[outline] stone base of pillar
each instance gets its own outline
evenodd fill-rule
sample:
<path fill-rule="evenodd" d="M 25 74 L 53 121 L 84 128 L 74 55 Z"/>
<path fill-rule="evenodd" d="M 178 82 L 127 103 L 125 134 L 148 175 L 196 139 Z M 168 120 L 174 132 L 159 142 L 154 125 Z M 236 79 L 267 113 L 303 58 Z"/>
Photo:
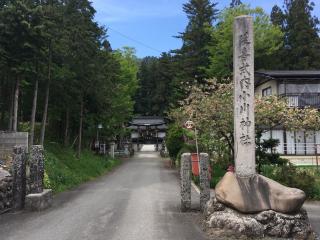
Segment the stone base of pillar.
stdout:
<path fill-rule="evenodd" d="M 290 214 L 285 214 L 270 210 L 252 214 L 245 214 L 228 207 L 213 198 L 207 203 L 205 211 L 206 218 L 204 223 L 206 232 L 210 233 L 213 239 L 246 239 L 250 238 L 259 239 L 282 239 L 316 239 L 315 235 L 310 224 L 306 210 L 302 209 L 296 213 Z"/>
<path fill-rule="evenodd" d="M 31 211 L 41 211 L 46 209 L 52 206 L 52 201 L 53 197 L 52 190 L 50 189 L 43 189 L 45 190 L 41 193 L 29 194 L 26 196 L 25 203 L 25 209 Z"/>

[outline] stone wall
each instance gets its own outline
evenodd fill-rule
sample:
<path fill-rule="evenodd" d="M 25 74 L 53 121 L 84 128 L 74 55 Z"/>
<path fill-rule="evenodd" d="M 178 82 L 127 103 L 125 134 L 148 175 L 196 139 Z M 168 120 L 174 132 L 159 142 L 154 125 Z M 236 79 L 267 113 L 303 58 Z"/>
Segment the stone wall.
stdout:
<path fill-rule="evenodd" d="M 35 145 L 30 147 L 30 152 L 29 157 L 27 161 L 26 172 L 26 190 L 27 194 L 41 193 L 44 189 L 44 185 L 43 187 L 44 181 L 44 150 L 42 146 L 38 145 Z"/>
<path fill-rule="evenodd" d="M 30 146 L 30 153 L 27 153 L 27 146 L 16 146 L 13 149 L 12 158 L 13 160 L 11 169 L 12 177 L 9 172 L 1 168 L 0 169 L 0 214 L 12 208 L 14 211 L 25 209 L 33 211 L 41 211 L 51 206 L 52 202 L 52 191 L 49 189 L 44 189 L 44 151 L 42 146 Z"/>
<path fill-rule="evenodd" d="M 6 171 L 2 169 L 0 169 L 0 214 L 12 208 L 13 204 L 13 200 L 12 177 L 9 172 Z"/>

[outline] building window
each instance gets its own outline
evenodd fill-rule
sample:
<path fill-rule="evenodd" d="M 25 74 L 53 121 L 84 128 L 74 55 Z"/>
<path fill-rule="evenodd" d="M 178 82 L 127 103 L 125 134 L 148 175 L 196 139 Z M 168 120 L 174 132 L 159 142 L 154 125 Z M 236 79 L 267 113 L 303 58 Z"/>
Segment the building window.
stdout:
<path fill-rule="evenodd" d="M 272 89 L 273 88 L 269 87 L 262 90 L 262 96 L 264 97 L 273 95 L 272 94 Z"/>

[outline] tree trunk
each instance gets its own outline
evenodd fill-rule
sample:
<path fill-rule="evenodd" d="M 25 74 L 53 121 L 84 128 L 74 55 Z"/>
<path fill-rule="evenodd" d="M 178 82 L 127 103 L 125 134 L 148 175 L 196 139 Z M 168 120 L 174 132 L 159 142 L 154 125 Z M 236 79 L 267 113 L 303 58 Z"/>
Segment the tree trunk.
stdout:
<path fill-rule="evenodd" d="M 70 112 L 69 114 L 69 109 L 67 109 L 66 114 L 65 130 L 64 139 L 64 145 L 66 148 L 69 144 L 69 116 Z"/>
<path fill-rule="evenodd" d="M 3 79 L 2 89 L 2 97 L 3 103 L 2 101 L 1 116 L 1 126 L 2 130 L 4 130 L 6 129 L 5 122 L 5 114 L 7 109 L 6 107 L 8 102 L 10 101 L 10 90 L 8 90 L 8 74 L 6 74 L 6 80 Z M 7 94 L 8 92 L 9 94 Z M 9 98 L 9 101 L 8 100 Z"/>
<path fill-rule="evenodd" d="M 35 82 L 34 91 L 33 101 L 31 117 L 30 124 L 30 140 L 29 142 L 31 147 L 34 143 L 34 136 L 35 120 L 37 105 L 38 87 L 39 82 L 37 77 Z"/>
<path fill-rule="evenodd" d="M 17 131 L 18 123 L 18 113 L 19 97 L 20 82 L 20 78 L 17 76 L 15 89 L 14 96 L 14 105 L 13 103 L 14 108 L 13 113 L 13 122 L 12 131 L 15 132 Z"/>
<path fill-rule="evenodd" d="M 44 108 L 42 120 L 41 130 L 40 141 L 40 145 L 44 145 L 45 132 L 46 128 L 47 117 L 48 109 L 49 95 L 50 91 L 51 73 L 51 62 L 52 58 L 51 41 L 49 44 L 49 53 L 48 70 L 48 78 L 46 87 L 46 91 Z"/>
<path fill-rule="evenodd" d="M 9 99 L 10 103 L 9 114 L 8 131 L 12 131 L 13 125 L 13 117 L 14 101 L 14 89 L 15 91 L 14 85 L 12 85 L 11 90 L 11 95 Z"/>
<path fill-rule="evenodd" d="M 1 126 L 2 130 L 5 130 L 6 126 L 5 128 L 5 118 L 6 108 L 4 107 L 6 103 L 6 101 L 5 101 L 1 110 L 1 121 L 0 119 L 1 123 Z"/>
<path fill-rule="evenodd" d="M 82 138 L 82 133 L 83 117 L 83 111 L 84 105 L 83 98 L 81 98 L 80 116 L 79 132 L 78 147 L 77 157 L 80 158 L 81 154 Z"/>

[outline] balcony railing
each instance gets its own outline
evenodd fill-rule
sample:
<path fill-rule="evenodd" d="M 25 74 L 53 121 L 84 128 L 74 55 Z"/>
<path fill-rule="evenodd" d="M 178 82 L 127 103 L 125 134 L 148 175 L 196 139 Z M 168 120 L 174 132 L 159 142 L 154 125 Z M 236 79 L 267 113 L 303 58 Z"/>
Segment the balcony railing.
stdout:
<path fill-rule="evenodd" d="M 288 106 L 291 107 L 297 107 L 301 108 L 306 107 L 311 107 L 320 108 L 320 93 L 303 93 L 301 94 L 282 94 L 279 96 L 285 97 L 287 98 Z"/>
<path fill-rule="evenodd" d="M 291 155 L 306 156 L 310 156 L 319 155 L 319 160 L 320 158 L 320 144 L 316 143 L 283 143 L 274 149 L 275 152 L 280 154 L 283 155 Z"/>

